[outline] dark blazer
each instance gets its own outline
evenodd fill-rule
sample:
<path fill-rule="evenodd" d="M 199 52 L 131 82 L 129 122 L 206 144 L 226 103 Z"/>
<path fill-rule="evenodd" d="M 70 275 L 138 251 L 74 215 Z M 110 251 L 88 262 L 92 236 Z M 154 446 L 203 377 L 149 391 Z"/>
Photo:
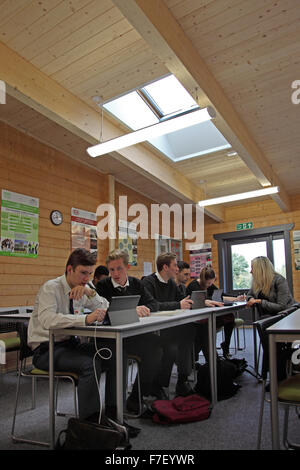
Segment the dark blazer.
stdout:
<path fill-rule="evenodd" d="M 289 287 L 287 281 L 284 277 L 279 274 L 276 274 L 273 279 L 270 290 L 269 295 L 266 297 L 260 293 L 255 296 L 253 291 L 251 288 L 247 295 L 247 301 L 251 298 L 261 298 L 262 300 L 261 305 L 257 304 L 261 314 L 276 314 L 297 303 L 290 293 Z"/>
<path fill-rule="evenodd" d="M 105 278 L 99 281 L 96 288 L 98 294 L 107 299 L 110 303 L 112 297 L 126 295 L 140 295 L 139 305 L 143 305 L 147 307 L 152 311 L 158 311 L 158 306 L 157 302 L 144 286 L 140 280 L 134 277 L 128 276 L 129 285 L 124 292 L 120 292 L 117 288 L 114 288 L 110 277 Z"/>
<path fill-rule="evenodd" d="M 186 296 L 181 293 L 174 280 L 170 279 L 168 283 L 164 283 L 160 282 L 155 273 L 144 277 L 142 281 L 144 286 L 157 301 L 159 310 L 171 310 L 180 309 L 180 301 Z"/>

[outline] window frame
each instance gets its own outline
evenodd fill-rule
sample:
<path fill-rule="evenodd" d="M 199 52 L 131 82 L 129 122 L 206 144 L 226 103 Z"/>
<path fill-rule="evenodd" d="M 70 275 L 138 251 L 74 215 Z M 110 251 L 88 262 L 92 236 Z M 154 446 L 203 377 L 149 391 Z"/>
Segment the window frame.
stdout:
<path fill-rule="evenodd" d="M 226 292 L 234 294 L 239 294 L 247 292 L 248 289 L 244 289 L 234 290 L 232 287 L 232 274 L 231 251 L 231 244 L 246 243 L 250 243 L 256 241 L 266 241 L 267 245 L 267 256 L 273 264 L 274 259 L 273 254 L 273 247 L 272 243 L 273 239 L 284 239 L 286 266 L 286 278 L 291 292 L 293 296 L 292 262 L 290 236 L 290 232 L 294 227 L 294 223 L 248 230 L 231 232 L 216 234 L 212 235 L 218 243 L 219 277 L 219 286 Z"/>

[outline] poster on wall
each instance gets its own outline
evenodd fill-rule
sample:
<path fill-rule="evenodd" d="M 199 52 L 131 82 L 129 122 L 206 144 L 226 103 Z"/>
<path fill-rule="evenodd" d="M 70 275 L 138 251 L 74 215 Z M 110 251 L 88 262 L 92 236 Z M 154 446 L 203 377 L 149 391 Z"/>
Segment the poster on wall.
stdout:
<path fill-rule="evenodd" d="M 97 231 L 96 233 L 97 220 L 96 213 L 94 213 L 79 209 L 75 208 L 71 208 L 71 239 L 72 251 L 77 248 L 84 248 L 91 252 L 97 252 Z"/>
<path fill-rule="evenodd" d="M 194 249 L 190 251 L 190 269 L 191 273 L 190 275 L 192 279 L 198 277 L 202 268 L 212 266 L 212 260 L 211 243 L 203 243 L 205 244 L 197 245 Z"/>
<path fill-rule="evenodd" d="M 295 269 L 296 270 L 300 270 L 300 231 L 293 231 L 293 235 L 294 251 Z"/>
<path fill-rule="evenodd" d="M 176 254 L 177 261 L 182 260 L 182 241 L 173 239 L 171 239 L 170 242 L 170 251 Z"/>
<path fill-rule="evenodd" d="M 38 254 L 39 243 L 38 242 L 39 203 L 39 199 L 13 192 L 3 189 L 1 201 L 1 244 L 0 255 L 5 256 L 27 257 L 36 258 Z"/>
<path fill-rule="evenodd" d="M 128 253 L 129 257 L 129 264 L 133 266 L 137 266 L 137 237 L 136 224 L 119 219 L 118 229 L 119 239 L 118 245 L 119 249 L 124 250 Z"/>

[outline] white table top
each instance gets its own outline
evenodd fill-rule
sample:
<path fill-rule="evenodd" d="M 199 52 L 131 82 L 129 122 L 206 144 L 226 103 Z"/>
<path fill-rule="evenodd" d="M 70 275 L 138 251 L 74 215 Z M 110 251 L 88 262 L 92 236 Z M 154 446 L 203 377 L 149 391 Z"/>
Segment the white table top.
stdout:
<path fill-rule="evenodd" d="M 300 309 L 297 309 L 297 310 L 268 328 L 266 329 L 267 333 L 272 334 L 289 334 L 300 333 Z"/>
<path fill-rule="evenodd" d="M 213 307 L 206 307 L 201 309 L 166 311 L 164 315 L 163 312 L 152 312 L 150 316 L 139 318 L 139 322 L 117 326 L 101 325 L 103 324 L 89 326 L 75 327 L 77 329 L 85 329 L 113 331 L 117 331 L 121 332 L 139 329 L 149 325 L 153 326 L 155 325 L 159 330 L 159 326 L 167 323 L 171 327 L 173 322 L 176 326 L 176 324 L 188 319 L 196 318 L 195 321 L 199 320 L 199 316 L 203 316 L 203 319 L 208 318 L 208 316 L 214 313 L 228 313 L 234 309 L 235 310 L 245 306 L 247 302 L 237 302 L 235 306 Z"/>

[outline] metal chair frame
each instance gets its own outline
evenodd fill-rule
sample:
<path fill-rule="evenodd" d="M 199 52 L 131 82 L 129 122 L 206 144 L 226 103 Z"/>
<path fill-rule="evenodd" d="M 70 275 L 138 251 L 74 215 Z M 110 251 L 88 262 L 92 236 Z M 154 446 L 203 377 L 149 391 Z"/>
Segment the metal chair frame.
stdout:
<path fill-rule="evenodd" d="M 21 386 L 21 377 L 31 378 L 32 382 L 32 403 L 31 410 L 35 409 L 36 403 L 36 382 L 37 378 L 45 379 L 49 380 L 49 373 L 46 371 L 34 368 L 27 368 L 26 363 L 26 359 L 32 356 L 33 354 L 31 350 L 27 345 L 27 333 L 28 321 L 17 324 L 18 332 L 20 336 L 20 354 L 18 372 L 18 376 L 16 392 L 16 396 L 13 417 L 11 435 L 13 442 L 20 442 L 49 447 L 51 442 L 38 441 L 22 437 L 16 436 L 15 432 L 17 412 Z M 70 380 L 73 386 L 75 417 L 78 417 L 77 390 L 77 377 L 75 373 L 61 372 L 55 372 L 54 376 L 56 380 L 56 395 L 55 404 L 56 414 L 60 416 L 66 416 L 66 413 L 57 412 L 58 390 L 58 381 L 61 379 L 65 379 Z"/>
<path fill-rule="evenodd" d="M 263 352 L 261 377 L 262 381 L 262 391 L 260 409 L 258 429 L 257 445 L 257 449 L 260 449 L 262 429 L 262 424 L 265 401 L 270 402 L 270 400 L 266 398 L 266 386 L 269 368 L 267 356 L 268 346 L 266 341 L 267 337 L 265 330 L 269 327 L 297 309 L 297 307 L 286 310 L 275 316 L 269 317 L 259 320 L 254 323 L 259 336 Z M 297 444 L 291 443 L 288 439 L 288 427 L 289 407 L 291 406 L 300 407 L 300 391 L 299 393 L 299 402 L 284 401 L 279 398 L 278 402 L 285 407 L 283 431 L 283 441 L 284 447 L 288 449 L 293 448 L 300 448 Z"/>

